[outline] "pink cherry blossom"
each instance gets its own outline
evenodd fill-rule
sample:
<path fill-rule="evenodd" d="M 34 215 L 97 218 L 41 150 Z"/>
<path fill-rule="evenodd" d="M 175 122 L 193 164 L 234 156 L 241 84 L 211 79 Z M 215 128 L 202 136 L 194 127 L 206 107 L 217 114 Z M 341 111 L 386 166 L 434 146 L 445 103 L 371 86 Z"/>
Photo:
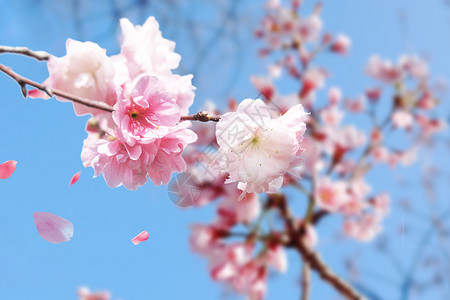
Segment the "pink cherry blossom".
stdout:
<path fill-rule="evenodd" d="M 432 119 L 424 115 L 417 115 L 416 114 L 415 119 L 420 127 L 424 136 L 429 136 L 433 134 L 435 134 L 442 131 L 448 127 L 448 125 L 445 121 L 437 119 Z"/>
<path fill-rule="evenodd" d="M 389 213 L 390 197 L 388 193 L 383 193 L 371 198 L 370 203 L 373 207 L 375 212 L 382 215 L 386 215 Z"/>
<path fill-rule="evenodd" d="M 250 79 L 252 83 L 261 95 L 266 99 L 270 101 L 273 97 L 275 95 L 276 91 L 275 87 L 271 80 L 263 77 L 256 76 L 252 76 Z"/>
<path fill-rule="evenodd" d="M 143 231 L 140 233 L 135 237 L 131 239 L 131 240 L 134 245 L 137 245 L 142 242 L 147 240 L 149 237 L 149 233 L 147 231 Z"/>
<path fill-rule="evenodd" d="M 0 164 L 0 179 L 6 179 L 10 177 L 12 175 L 16 168 L 17 162 L 12 160 L 10 160 Z"/>
<path fill-rule="evenodd" d="M 376 55 L 371 57 L 367 66 L 366 67 L 365 72 L 370 76 L 374 78 L 382 81 L 387 84 L 394 84 L 402 78 L 403 74 L 401 68 L 392 64 L 392 62 L 388 61 L 383 61 L 380 57 Z"/>
<path fill-rule="evenodd" d="M 81 97 L 106 103 L 112 106 L 116 103 L 117 99 L 113 80 L 114 76 L 114 69 L 111 60 L 106 54 L 106 50 L 100 48 L 97 44 L 90 42 L 81 42 L 68 39 L 66 45 L 67 52 L 66 56 L 60 58 L 52 56 L 48 61 L 49 79 L 51 88 L 57 89 Z M 90 114 L 95 115 L 104 114 L 104 111 L 73 102 L 75 113 L 78 115 Z M 57 100 L 68 101 L 65 98 L 57 96 Z"/>
<path fill-rule="evenodd" d="M 263 300 L 265 297 L 267 290 L 267 281 L 265 277 L 261 276 L 259 276 L 256 280 L 252 282 L 248 289 L 247 295 L 249 300 Z"/>
<path fill-rule="evenodd" d="M 261 206 L 259 198 L 257 194 L 253 193 L 249 193 L 239 202 L 235 201 L 239 198 L 240 191 L 233 186 L 234 194 L 232 191 L 218 206 L 218 214 L 220 218 L 220 223 L 227 227 L 231 227 L 238 223 L 248 224 L 252 221 L 258 217 L 261 211 Z"/>
<path fill-rule="evenodd" d="M 78 294 L 79 300 L 109 300 L 110 298 L 110 293 L 105 291 L 99 292 L 90 292 L 88 288 L 84 287 L 82 287 L 78 289 Z"/>
<path fill-rule="evenodd" d="M 97 134 L 89 134 L 88 138 L 84 141 L 81 157 L 84 167 L 94 167 L 94 178 L 102 174 L 108 186 L 113 188 L 122 185 L 131 190 L 135 190 L 147 182 L 147 174 L 149 165 L 153 160 L 157 151 L 157 147 L 155 143 L 145 144 L 138 144 L 131 146 L 121 141 L 120 130 L 116 129 L 115 131 L 107 134 L 105 138 L 98 139 Z"/>
<path fill-rule="evenodd" d="M 382 89 L 378 87 L 376 87 L 374 88 L 366 89 L 365 92 L 366 97 L 372 102 L 377 102 L 379 99 L 381 95 L 382 91 Z"/>
<path fill-rule="evenodd" d="M 40 236 L 47 241 L 55 244 L 63 242 L 68 241 L 73 237 L 74 228 L 72 223 L 65 219 L 53 214 L 46 212 L 36 212 L 33 214 L 34 222 Z"/>
<path fill-rule="evenodd" d="M 354 219 L 348 219 L 344 220 L 343 229 L 346 236 L 362 241 L 367 242 L 373 239 L 382 229 L 380 223 L 381 219 L 378 215 L 372 214 L 366 214 L 362 216 Z"/>
<path fill-rule="evenodd" d="M 411 76 L 415 77 L 417 79 L 422 80 L 427 78 L 429 72 L 428 65 L 425 61 L 421 60 L 418 56 L 414 55 L 404 55 L 399 58 L 399 65 L 402 69 L 411 74 Z"/>
<path fill-rule="evenodd" d="M 277 244 L 270 247 L 269 246 L 268 252 L 268 256 L 267 260 L 269 265 L 273 267 L 276 270 L 281 273 L 285 273 L 286 272 L 288 263 L 287 256 L 282 246 L 281 246 Z"/>
<path fill-rule="evenodd" d="M 71 179 L 70 184 L 70 186 L 71 186 L 79 180 L 81 173 L 81 171 L 77 172 L 76 175 L 75 173 Z"/>
<path fill-rule="evenodd" d="M 318 38 L 323 26 L 322 22 L 320 18 L 317 14 L 314 14 L 309 17 L 301 20 L 298 26 L 298 33 L 302 42 L 306 43 L 315 42 Z"/>
<path fill-rule="evenodd" d="M 409 128 L 412 126 L 413 122 L 413 116 L 408 112 L 404 110 L 396 110 L 392 115 L 392 121 L 395 127 L 400 128 Z"/>
<path fill-rule="evenodd" d="M 346 183 L 342 181 L 332 181 L 327 177 L 320 177 L 316 184 L 315 194 L 315 198 L 319 207 L 328 211 L 333 212 L 337 211 L 344 205 L 349 201 L 349 196 L 347 193 L 347 189 L 348 187 Z"/>
<path fill-rule="evenodd" d="M 339 103 L 342 97 L 342 93 L 340 89 L 336 87 L 333 87 L 329 89 L 328 96 L 329 100 L 331 105 L 335 105 Z"/>
<path fill-rule="evenodd" d="M 345 106 L 350 112 L 357 113 L 362 113 L 365 108 L 365 104 L 364 97 L 358 97 L 355 99 L 346 99 L 345 103 L 344 101 Z"/>
<path fill-rule="evenodd" d="M 171 174 L 175 172 L 182 172 L 186 170 L 186 164 L 181 154 L 188 144 L 195 142 L 197 139 L 197 135 L 191 130 L 187 128 L 191 126 L 189 121 L 184 121 L 170 128 L 167 134 L 155 142 L 157 149 L 154 159 L 148 166 L 148 175 L 155 185 L 166 185 L 170 180 Z"/>
<path fill-rule="evenodd" d="M 345 55 L 347 54 L 351 44 L 351 41 L 349 37 L 343 34 L 338 34 L 330 47 L 331 51 L 335 52 L 339 54 Z"/>
<path fill-rule="evenodd" d="M 149 17 L 143 26 L 133 26 L 129 20 L 125 19 L 121 19 L 121 27 L 123 35 L 123 41 L 121 47 L 121 53 L 111 58 L 113 62 L 116 73 L 115 80 L 116 84 L 126 86 L 138 77 L 145 74 L 158 78 L 166 93 L 169 91 L 183 115 L 188 114 L 188 108 L 192 105 L 194 97 L 192 82 L 192 75 L 187 75 L 183 76 L 172 74 L 171 70 L 177 68 L 181 57 L 173 51 L 175 47 L 175 43 L 162 37 L 158 23 L 154 17 Z"/>
<path fill-rule="evenodd" d="M 300 146 L 306 127 L 303 118 L 306 113 L 300 104 L 296 105 L 283 115 L 276 119 L 272 119 L 270 108 L 260 100 L 245 99 L 239 106 L 236 112 L 227 113 L 222 116 L 216 127 L 216 134 L 219 150 L 227 158 L 222 167 L 231 174 L 226 183 L 239 182 L 238 188 L 245 192 L 255 192 L 260 193 L 264 191 L 271 193 L 276 192 L 282 183 L 282 177 L 285 172 L 292 168 L 300 165 L 301 161 L 299 156 L 303 150 Z"/>
<path fill-rule="evenodd" d="M 326 73 L 323 69 L 314 68 L 310 68 L 304 73 L 302 78 L 303 80 L 303 85 L 302 89 L 299 94 L 301 98 L 306 98 L 311 92 L 324 86 L 325 79 L 327 74 Z"/>
<path fill-rule="evenodd" d="M 125 57 L 128 70 L 131 78 L 136 78 L 139 74 L 146 73 L 153 75 L 166 75 L 171 74 L 171 70 L 177 68 L 181 58 L 178 54 L 174 52 L 175 42 L 163 38 L 158 23 L 154 17 L 149 17 L 142 26 L 134 26 L 129 20 L 124 18 L 120 20 L 123 37 L 121 48 L 121 54 Z"/>
<path fill-rule="evenodd" d="M 322 120 L 326 125 L 333 126 L 338 126 L 340 123 L 344 115 L 342 111 L 336 106 L 338 105 L 331 105 L 326 107 L 320 112 L 320 116 Z"/>
<path fill-rule="evenodd" d="M 122 92 L 119 100 L 114 107 L 114 111 L 112 115 L 115 122 L 119 127 L 127 144 L 133 147 L 137 142 L 146 143 L 152 142 L 158 138 L 163 136 L 168 133 L 169 127 L 177 124 L 180 118 L 180 112 L 173 95 L 170 94 L 156 77 L 146 75 L 138 77 L 130 93 Z"/>
<path fill-rule="evenodd" d="M 389 152 L 385 147 L 379 146 L 375 148 L 371 152 L 375 162 L 387 162 L 389 159 Z"/>
<path fill-rule="evenodd" d="M 218 236 L 218 231 L 215 227 L 201 224 L 194 224 L 190 226 L 192 231 L 189 240 L 191 251 L 196 252 L 203 255 L 208 255 L 214 251 L 217 247 L 223 244 L 218 240 L 219 234 Z"/>

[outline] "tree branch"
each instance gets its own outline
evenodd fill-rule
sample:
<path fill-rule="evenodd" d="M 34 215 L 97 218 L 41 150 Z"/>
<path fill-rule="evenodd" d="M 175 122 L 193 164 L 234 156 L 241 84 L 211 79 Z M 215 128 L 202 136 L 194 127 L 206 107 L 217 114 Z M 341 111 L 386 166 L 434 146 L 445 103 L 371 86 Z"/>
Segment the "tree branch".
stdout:
<path fill-rule="evenodd" d="M 275 195 L 273 201 L 278 207 L 282 217 L 286 224 L 287 229 L 291 242 L 291 246 L 298 250 L 302 257 L 304 262 L 308 264 L 310 268 L 317 272 L 323 280 L 329 283 L 346 298 L 352 300 L 367 300 L 361 295 L 346 282 L 332 271 L 317 253 L 310 248 L 305 240 L 301 231 L 296 224 L 295 219 L 292 215 L 287 205 L 286 198 L 282 195 Z"/>
<path fill-rule="evenodd" d="M 4 46 L 0 45 L 0 54 L 5 53 L 19 54 L 31 57 L 36 59 L 40 61 L 45 61 L 49 59 L 52 55 L 44 51 L 33 51 L 26 47 L 16 47 Z"/>
<path fill-rule="evenodd" d="M 304 262 L 303 268 L 302 271 L 302 279 L 301 283 L 302 287 L 302 295 L 301 300 L 308 300 L 309 298 L 310 284 L 310 268 L 307 262 Z"/>
<path fill-rule="evenodd" d="M 52 89 L 46 85 L 35 82 L 16 73 L 10 68 L 0 64 L 0 70 L 6 74 L 17 82 L 21 88 L 22 93 L 25 99 L 27 96 L 27 90 L 26 86 L 29 85 L 34 87 L 46 93 L 49 97 L 53 97 L 54 95 L 62 97 L 74 102 L 90 107 L 96 108 L 105 111 L 110 112 L 114 112 L 114 108 L 103 102 L 92 100 L 87 99 L 75 96 L 70 94 L 56 89 Z"/>
<path fill-rule="evenodd" d="M 16 81 L 21 88 L 22 94 L 27 99 L 27 85 L 34 87 L 46 93 L 50 97 L 59 96 L 74 102 L 90 107 L 96 108 L 108 112 L 113 112 L 115 108 L 101 101 L 92 100 L 76 96 L 57 89 L 53 89 L 46 85 L 38 83 L 15 72 L 9 67 L 0 64 L 0 71 L 4 73 Z M 220 116 L 211 116 L 207 111 L 202 111 L 194 115 L 182 116 L 180 121 L 190 120 L 195 121 L 206 122 L 210 121 L 217 122 L 220 120 Z M 19 53 L 37 58 L 40 53 L 31 51 L 27 48 L 16 48 L 6 47 L 17 50 L 15 53 Z M 0 54 L 1 52 L 1 48 L 6 48 L 0 45 Z M 40 58 L 44 59 L 45 55 Z M 30 54 L 26 54 L 28 50 Z"/>
<path fill-rule="evenodd" d="M 220 116 L 212 116 L 206 111 L 201 111 L 194 115 L 183 116 L 181 117 L 181 121 L 191 120 L 192 121 L 208 122 L 209 121 L 215 122 L 219 122 L 220 118 Z"/>

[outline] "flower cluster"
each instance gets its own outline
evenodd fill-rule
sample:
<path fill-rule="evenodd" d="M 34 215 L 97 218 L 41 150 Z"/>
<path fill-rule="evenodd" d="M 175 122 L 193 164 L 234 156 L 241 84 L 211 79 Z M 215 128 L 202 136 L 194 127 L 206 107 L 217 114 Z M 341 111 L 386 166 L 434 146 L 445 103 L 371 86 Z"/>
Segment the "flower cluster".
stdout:
<path fill-rule="evenodd" d="M 181 154 L 185 147 L 196 140 L 196 134 L 189 129 L 190 122 L 180 122 L 181 115 L 187 114 L 189 106 L 193 103 L 194 89 L 191 83 L 192 75 L 182 76 L 173 74 L 171 70 L 177 68 L 181 57 L 174 52 L 175 43 L 163 38 L 156 20 L 151 16 L 143 26 L 134 26 L 126 19 L 121 20 L 123 38 L 120 54 L 109 57 L 104 49 L 92 42 L 67 41 L 67 55 L 63 57 L 50 57 L 48 65 L 50 75 L 48 82 L 51 87 L 71 94 L 105 103 L 113 107 L 113 113 L 77 103 L 73 104 L 76 115 L 92 114 L 93 118 L 87 124 L 88 137 L 84 142 L 81 158 L 85 167 L 94 167 L 95 176 L 102 174 L 107 184 L 111 187 L 124 186 L 128 189 L 134 190 L 145 183 L 148 177 L 157 185 L 167 184 L 172 173 L 185 171 L 186 166 Z M 56 97 L 62 101 L 68 101 L 63 97 Z"/>
<path fill-rule="evenodd" d="M 304 238 L 311 249 L 318 241 L 314 226 L 325 216 L 339 215 L 343 218 L 342 233 L 349 238 L 366 242 L 374 239 L 382 230 L 382 222 L 389 213 L 391 197 L 388 193 L 376 190 L 365 176 L 379 164 L 386 163 L 393 168 L 398 165 L 408 166 L 415 161 L 420 144 L 413 143 L 400 148 L 388 138 L 392 135 L 416 135 L 412 141 L 430 137 L 445 127 L 445 122 L 432 114 L 438 102 L 429 82 L 427 63 L 414 55 L 400 57 L 397 66 L 376 56 L 370 59 L 365 71 L 380 84 L 369 88 L 356 97 L 346 97 L 340 88 L 327 85 L 329 71 L 313 64 L 315 56 L 324 52 L 343 55 L 349 53 L 350 39 L 344 35 L 323 34 L 319 5 L 307 18 L 297 14 L 302 1 L 291 1 L 291 7 L 283 7 L 279 1 L 267 1 L 267 13 L 255 35 L 263 40 L 264 47 L 259 54 L 267 56 L 275 52 L 277 61 L 268 66 L 268 76 L 252 76 L 251 81 L 263 99 L 245 99 L 240 104 L 230 99 L 228 109 L 217 124 L 194 124 L 202 138 L 184 153 L 188 175 L 181 194 L 188 194 L 188 189 L 199 191 L 196 195 L 177 204 L 183 207 L 191 206 L 198 207 L 217 201 L 216 218 L 209 224 L 196 224 L 191 227 L 190 249 L 208 259 L 208 268 L 212 279 L 226 284 L 237 292 L 246 294 L 248 299 L 262 299 L 266 291 L 267 272 L 271 268 L 282 272 L 288 267 L 284 249 L 295 243 L 289 233 L 285 204 L 288 198 L 284 188 L 291 187 L 303 193 L 307 208 L 303 216 L 293 216 L 300 238 Z M 284 95 L 276 85 L 280 78 L 298 81 L 298 90 Z M 355 126 L 348 122 L 352 115 L 368 119 L 367 126 Z M 327 87 L 328 98 L 316 102 L 319 90 Z M 392 98 L 380 104 L 390 88 L 395 92 Z M 205 109 L 219 116 L 220 111 L 208 103 Z"/>
<path fill-rule="evenodd" d="M 352 42 L 343 34 L 322 33 L 321 5 L 317 5 L 309 16 L 299 16 L 302 1 L 292 0 L 289 7 L 283 7 L 279 0 L 269 0 L 266 5 L 267 12 L 256 35 L 264 44 L 260 56 L 276 54 L 277 60 L 269 66 L 267 76 L 252 76 L 251 81 L 263 99 L 246 99 L 239 103 L 230 99 L 227 112 L 222 113 L 208 102 L 205 112 L 186 117 L 194 97 L 191 75 L 181 76 L 171 73 L 178 65 L 181 57 L 173 51 L 176 44 L 163 38 L 154 17 L 149 18 L 143 26 L 134 26 L 126 19 L 120 20 L 123 37 L 120 54 L 108 57 L 104 49 L 92 42 L 66 41 L 67 56 L 50 58 L 48 62 L 49 77 L 46 82 L 53 90 L 96 101 L 110 108 L 73 102 L 76 115 L 92 115 L 86 126 L 88 136 L 84 142 L 81 158 L 85 167 L 93 167 L 95 176 L 102 174 L 109 187 L 121 186 L 134 191 L 151 179 L 155 185 L 167 184 L 174 172 L 182 172 L 169 187 L 169 192 L 175 195 L 174 202 L 181 207 L 197 207 L 217 202 L 216 217 L 211 224 L 193 224 L 189 245 L 192 250 L 206 258 L 212 279 L 222 282 L 249 299 L 260 300 L 266 295 L 269 269 L 283 273 L 287 268 L 286 248 L 296 248 L 305 261 L 305 269 L 314 268 L 326 280 L 333 281 L 331 273 L 313 251 L 318 239 L 315 228 L 323 217 L 339 215 L 343 218 L 342 231 L 346 237 L 362 241 L 371 241 L 381 232 L 383 219 L 388 215 L 391 198 L 388 193 L 376 191 L 366 175 L 378 165 L 385 163 L 391 167 L 411 165 L 415 160 L 422 142 L 445 128 L 446 124 L 435 112 L 439 101 L 429 81 L 428 63 L 414 55 L 402 55 L 396 64 L 376 56 L 371 57 L 364 72 L 378 83 L 355 97 L 344 97 L 340 88 L 328 85 L 330 71 L 314 64 L 316 55 L 325 52 L 347 56 Z M 44 217 L 35 216 L 39 233 L 48 241 L 56 243 L 69 240 L 73 233 L 72 223 L 44 212 Z M 300 216 L 290 211 L 287 187 L 302 193 L 305 212 Z M 290 80 L 297 84 L 295 91 L 284 95 L 276 81 L 282 78 Z M 8 178 L 15 169 L 15 162 L 0 164 L 0 178 Z M 81 289 L 81 299 L 108 299 L 108 294 L 93 294 Z M 395 142 L 396 137 L 410 135 L 413 143 L 392 144 L 392 135 Z M 350 114 L 366 120 L 363 126 L 349 125 Z M 147 239 L 149 234 L 145 230 L 131 241 L 136 244 Z M 341 291 L 349 288 L 342 280 L 335 280 L 334 286 Z M 185 119 L 206 121 L 213 119 L 218 123 L 192 124 Z M 48 219 L 60 227 L 60 231 L 48 230 Z M 324 88 L 327 94 L 321 102 L 316 100 Z M 57 99 L 61 101 L 74 100 L 58 93 Z M 32 90 L 31 96 L 43 96 Z M 394 91 L 392 96 L 385 96 L 388 91 Z"/>

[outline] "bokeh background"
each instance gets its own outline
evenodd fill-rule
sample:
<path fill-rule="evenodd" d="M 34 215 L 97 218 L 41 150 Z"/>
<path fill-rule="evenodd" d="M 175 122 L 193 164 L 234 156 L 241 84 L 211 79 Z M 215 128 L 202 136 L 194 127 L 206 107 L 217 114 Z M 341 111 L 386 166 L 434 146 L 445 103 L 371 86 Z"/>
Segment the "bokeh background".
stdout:
<path fill-rule="evenodd" d="M 82 143 L 86 136 L 84 127 L 88 117 L 75 118 L 71 104 L 53 100 L 23 99 L 16 83 L 4 75 L 0 75 L 0 161 L 18 160 L 17 170 L 10 179 L 0 181 L 0 299 L 76 299 L 77 287 L 87 286 L 94 290 L 109 290 L 115 299 L 241 299 L 220 285 L 212 282 L 207 273 L 207 261 L 189 252 L 189 223 L 209 223 L 214 215 L 214 206 L 183 210 L 172 204 L 167 195 L 167 187 L 156 187 L 149 183 L 135 193 L 124 188 L 109 189 L 102 178 L 92 179 L 93 169 L 83 169 L 80 157 Z M 64 55 L 66 38 L 96 42 L 111 55 L 119 51 L 119 19 L 126 16 L 135 24 L 142 24 L 148 16 L 155 16 L 165 37 L 177 43 L 176 50 L 183 57 L 177 74 L 193 74 L 197 97 L 191 112 L 197 112 L 207 99 L 224 108 L 230 97 L 240 100 L 258 95 L 249 80 L 250 75 L 266 75 L 269 60 L 257 58 L 258 49 L 262 46 L 252 35 L 264 13 L 264 2 L 251 0 L 172 0 L 162 1 L 140 0 L 59 0 L 0 0 L 0 44 L 46 51 L 58 56 Z M 329 264 L 371 299 L 450 299 L 450 201 L 449 197 L 450 171 L 448 133 L 439 136 L 419 158 L 418 162 L 408 169 L 381 168 L 368 176 L 375 190 L 390 192 L 393 200 L 391 214 L 384 223 L 384 232 L 372 243 L 361 243 L 342 238 L 336 230 L 340 223 L 339 217 L 326 219 L 318 228 L 320 239 L 318 249 Z M 340 86 L 345 96 L 357 97 L 373 82 L 363 74 L 363 69 L 372 53 L 395 61 L 401 53 L 416 53 L 428 59 L 435 83 L 442 85 L 450 75 L 450 3 L 442 0 L 344 0 L 338 1 L 326 0 L 322 13 L 325 29 L 333 33 L 346 33 L 353 41 L 348 57 L 323 56 L 316 61 L 332 73 L 325 86 Z M 52 212 L 74 223 L 75 233 L 71 242 L 53 245 L 40 238 L 33 223 L 33 214 L 37 211 Z M 296 253 L 289 253 L 289 267 L 287 274 L 271 276 L 267 299 L 299 299 L 300 264 Z M 48 75 L 45 64 L 20 56 L 0 55 L 0 63 L 10 66 L 17 72 L 37 81 L 43 81 Z M 340 299 L 329 286 L 314 278 L 311 299 Z M 136 247 L 129 240 L 143 230 L 150 232 L 150 239 Z M 446 118 L 449 112 L 448 96 L 443 93 L 440 114 Z M 70 178 L 81 169 L 81 179 L 69 189 Z M 302 11 L 308 15 L 316 1 L 307 0 Z M 326 88 L 316 98 L 326 97 Z"/>

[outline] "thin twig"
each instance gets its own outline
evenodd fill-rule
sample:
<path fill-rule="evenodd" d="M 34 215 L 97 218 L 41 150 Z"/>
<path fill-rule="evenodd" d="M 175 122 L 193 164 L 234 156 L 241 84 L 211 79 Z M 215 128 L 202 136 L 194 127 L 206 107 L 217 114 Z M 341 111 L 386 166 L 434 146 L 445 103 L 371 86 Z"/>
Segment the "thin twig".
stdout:
<path fill-rule="evenodd" d="M 22 94 L 26 99 L 28 95 L 27 89 L 27 85 L 34 87 L 46 93 L 49 97 L 53 97 L 54 95 L 62 97 L 69 100 L 86 106 L 96 108 L 108 112 L 113 112 L 115 108 L 103 102 L 88 99 L 76 96 L 57 89 L 53 89 L 46 85 L 38 83 L 19 74 L 15 72 L 9 67 L 0 64 L 0 71 L 6 74 L 17 82 L 21 88 Z M 206 122 L 210 121 L 217 122 L 220 120 L 220 116 L 211 116 L 207 111 L 202 111 L 194 115 L 182 116 L 181 121 L 189 120 L 196 121 Z M 33 51 L 34 55 L 37 53 Z"/>
<path fill-rule="evenodd" d="M 9 76 L 17 82 L 21 88 L 22 93 L 25 99 L 27 96 L 27 90 L 26 86 L 29 85 L 34 87 L 46 93 L 49 97 L 53 97 L 54 95 L 59 96 L 74 102 L 90 107 L 96 108 L 105 111 L 110 112 L 114 111 L 113 107 L 103 102 L 92 100 L 87 99 L 75 96 L 70 94 L 56 89 L 52 89 L 46 85 L 38 83 L 22 76 L 16 73 L 10 68 L 0 64 L 0 70 Z"/>
<path fill-rule="evenodd" d="M 44 61 L 49 59 L 52 55 L 44 51 L 33 51 L 26 47 L 16 47 L 4 46 L 0 45 L 0 54 L 5 53 L 19 54 L 27 56 L 32 57 L 40 61 Z"/>
<path fill-rule="evenodd" d="M 194 115 L 183 116 L 181 117 L 181 121 L 185 121 L 187 120 L 205 122 L 211 121 L 214 122 L 219 122 L 220 118 L 220 116 L 212 116 L 206 111 L 202 111 Z"/>
<path fill-rule="evenodd" d="M 287 205 L 286 200 L 283 195 L 278 195 L 274 201 L 277 205 L 280 211 L 282 217 L 286 224 L 287 230 L 292 244 L 291 246 L 298 250 L 302 257 L 304 262 L 308 264 L 310 268 L 317 272 L 323 280 L 330 284 L 342 295 L 351 300 L 363 300 L 367 299 L 361 295 L 345 281 L 332 271 L 319 255 L 311 249 L 302 235 L 301 232 L 296 224 L 295 219 L 292 215 Z"/>
<path fill-rule="evenodd" d="M 311 284 L 310 279 L 310 268 L 307 262 L 304 262 L 303 268 L 302 271 L 302 278 L 301 282 L 302 288 L 302 295 L 301 300 L 307 300 L 309 299 L 310 287 Z"/>

